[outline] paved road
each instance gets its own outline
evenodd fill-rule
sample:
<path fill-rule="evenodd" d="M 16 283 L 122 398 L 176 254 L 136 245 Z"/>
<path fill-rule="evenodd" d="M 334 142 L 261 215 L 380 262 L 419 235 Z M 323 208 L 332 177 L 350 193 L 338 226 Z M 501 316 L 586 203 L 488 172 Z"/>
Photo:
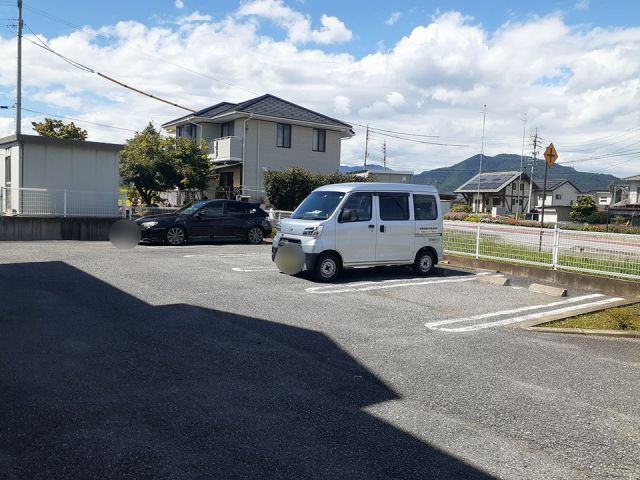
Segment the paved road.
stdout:
<path fill-rule="evenodd" d="M 482 284 L 475 274 L 446 270 L 420 280 L 401 270 L 351 272 L 340 284 L 324 287 L 304 277 L 288 277 L 272 269 L 268 246 L 208 245 L 181 248 L 141 247 L 122 252 L 105 243 L 41 242 L 1 244 L 0 261 L 0 478 L 453 478 L 573 479 L 640 478 L 640 341 L 526 332 L 508 319 L 609 299 L 575 291 L 560 307 L 555 299 L 521 289 Z"/>

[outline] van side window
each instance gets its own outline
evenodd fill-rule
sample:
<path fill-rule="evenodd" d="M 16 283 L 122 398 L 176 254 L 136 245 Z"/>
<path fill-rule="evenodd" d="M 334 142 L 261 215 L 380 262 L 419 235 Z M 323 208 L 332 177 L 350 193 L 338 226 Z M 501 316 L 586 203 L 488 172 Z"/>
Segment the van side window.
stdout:
<path fill-rule="evenodd" d="M 415 193 L 413 197 L 414 201 L 414 214 L 415 220 L 437 220 L 437 203 L 435 197 L 430 195 L 415 195 Z"/>
<path fill-rule="evenodd" d="M 342 211 L 344 212 L 348 210 L 352 212 L 349 219 L 345 216 L 342 217 L 344 222 L 370 221 L 372 217 L 372 193 L 354 193 L 350 195 L 345 204 Z"/>
<path fill-rule="evenodd" d="M 408 195 L 398 194 L 379 194 L 380 216 L 381 220 L 393 221 L 394 220 L 409 220 L 409 214 Z"/>

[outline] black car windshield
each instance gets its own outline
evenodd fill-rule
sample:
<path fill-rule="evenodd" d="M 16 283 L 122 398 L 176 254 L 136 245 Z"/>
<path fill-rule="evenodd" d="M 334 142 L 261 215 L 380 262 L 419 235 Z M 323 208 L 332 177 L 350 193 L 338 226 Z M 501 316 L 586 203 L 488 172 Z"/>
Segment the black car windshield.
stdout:
<path fill-rule="evenodd" d="M 316 220 L 323 220 L 329 218 L 340 202 L 345 196 L 345 192 L 317 191 L 311 193 L 298 207 L 293 213 L 291 218 L 295 219 Z"/>
<path fill-rule="evenodd" d="M 174 213 L 178 214 L 189 215 L 194 213 L 204 206 L 208 203 L 208 199 L 203 201 L 199 201 L 188 204 L 179 209 Z"/>

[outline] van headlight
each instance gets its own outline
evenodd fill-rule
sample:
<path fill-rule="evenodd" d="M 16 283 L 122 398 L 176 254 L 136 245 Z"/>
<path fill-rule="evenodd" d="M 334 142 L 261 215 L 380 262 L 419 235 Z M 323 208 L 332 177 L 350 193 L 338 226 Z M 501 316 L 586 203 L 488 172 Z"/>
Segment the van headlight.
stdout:
<path fill-rule="evenodd" d="M 153 227 L 157 225 L 159 223 L 156 221 L 148 221 L 146 222 L 142 222 L 140 225 L 141 229 L 148 229 Z"/>
<path fill-rule="evenodd" d="M 321 225 L 318 226 L 305 228 L 303 232 L 303 236 L 309 236 L 318 237 L 322 234 L 323 226 Z"/>

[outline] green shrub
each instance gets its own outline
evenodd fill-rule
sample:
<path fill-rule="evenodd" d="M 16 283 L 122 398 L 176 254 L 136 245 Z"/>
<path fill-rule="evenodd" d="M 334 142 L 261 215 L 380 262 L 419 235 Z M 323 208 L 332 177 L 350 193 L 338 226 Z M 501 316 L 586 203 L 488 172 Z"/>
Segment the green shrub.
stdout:
<path fill-rule="evenodd" d="M 265 183 L 265 192 L 271 205 L 277 209 L 290 211 L 295 209 L 313 190 L 321 186 L 330 184 L 354 182 L 371 182 L 375 181 L 375 176 L 364 177 L 351 174 L 332 173 L 330 174 L 315 174 L 299 167 L 293 167 L 283 171 L 278 172 L 274 171 L 265 173 L 264 181 Z"/>
<path fill-rule="evenodd" d="M 453 204 L 450 211 L 453 212 L 457 212 L 470 213 L 472 212 L 472 208 L 470 205 L 464 204 Z"/>
<path fill-rule="evenodd" d="M 584 221 L 587 223 L 592 224 L 606 224 L 607 222 L 607 216 L 608 216 L 607 212 L 595 212 L 585 217 Z"/>
<path fill-rule="evenodd" d="M 571 208 L 569 215 L 574 221 L 579 222 L 586 222 L 588 217 L 593 214 L 597 213 L 597 206 L 594 200 L 590 197 L 581 197 Z"/>

